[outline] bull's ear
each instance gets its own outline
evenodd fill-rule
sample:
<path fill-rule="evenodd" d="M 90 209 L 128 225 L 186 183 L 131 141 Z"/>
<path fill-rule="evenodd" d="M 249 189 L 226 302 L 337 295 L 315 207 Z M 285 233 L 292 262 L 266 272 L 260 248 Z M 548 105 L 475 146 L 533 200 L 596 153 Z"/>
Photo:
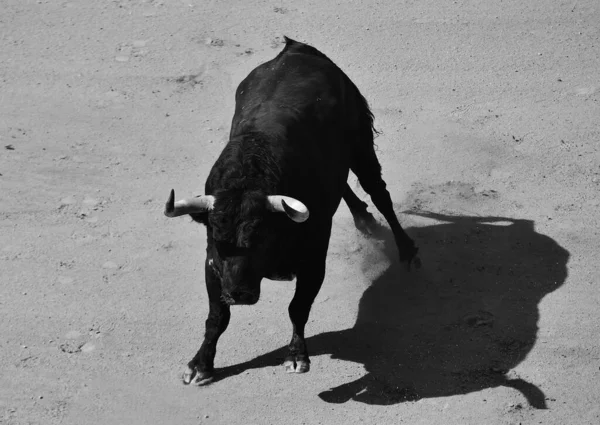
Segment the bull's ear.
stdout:
<path fill-rule="evenodd" d="M 292 220 L 299 223 L 306 221 L 309 217 L 309 210 L 304 204 L 295 198 L 279 195 L 267 196 L 267 206 L 271 211 L 278 212 L 283 212 Z"/>

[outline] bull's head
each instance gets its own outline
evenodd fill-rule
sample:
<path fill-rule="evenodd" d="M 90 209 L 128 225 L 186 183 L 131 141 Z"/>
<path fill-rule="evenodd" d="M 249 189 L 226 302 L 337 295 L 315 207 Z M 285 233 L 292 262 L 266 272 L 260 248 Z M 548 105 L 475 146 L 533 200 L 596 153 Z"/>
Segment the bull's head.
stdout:
<path fill-rule="evenodd" d="M 164 213 L 168 217 L 176 217 L 184 215 L 203 215 L 202 221 L 209 227 L 207 258 L 205 266 L 211 268 L 214 275 L 220 280 L 222 300 L 228 304 L 255 304 L 260 296 L 260 282 L 265 275 L 270 260 L 275 254 L 271 250 L 276 249 L 270 239 L 276 237 L 270 229 L 268 215 L 274 213 L 283 213 L 293 221 L 299 223 L 306 221 L 309 216 L 309 211 L 303 203 L 291 197 L 279 195 L 264 196 L 259 193 L 236 192 L 213 195 L 205 195 L 174 201 L 173 189 L 166 204 Z"/>
<path fill-rule="evenodd" d="M 176 217 L 189 214 L 198 214 L 210 211 L 214 208 L 215 198 L 213 195 L 201 195 L 196 197 L 183 199 L 176 202 L 174 200 L 174 190 L 171 190 L 170 196 L 165 205 L 165 209 L 164 214 L 168 217 Z M 299 223 L 307 220 L 309 216 L 309 212 L 306 206 L 301 202 L 291 197 L 279 195 L 272 195 L 267 196 L 266 205 L 269 210 L 275 212 L 283 212 L 292 220 Z"/>

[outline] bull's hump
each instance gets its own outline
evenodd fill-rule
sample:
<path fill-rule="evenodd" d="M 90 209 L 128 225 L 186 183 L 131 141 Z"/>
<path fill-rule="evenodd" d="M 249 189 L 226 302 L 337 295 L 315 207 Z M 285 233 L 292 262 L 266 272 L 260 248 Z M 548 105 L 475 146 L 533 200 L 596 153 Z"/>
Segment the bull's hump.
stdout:
<path fill-rule="evenodd" d="M 323 58 L 329 60 L 326 55 L 321 52 L 317 49 L 307 44 L 293 40 L 285 36 L 284 37 L 286 44 L 284 48 L 281 53 L 281 55 L 293 53 L 298 53 Z"/>

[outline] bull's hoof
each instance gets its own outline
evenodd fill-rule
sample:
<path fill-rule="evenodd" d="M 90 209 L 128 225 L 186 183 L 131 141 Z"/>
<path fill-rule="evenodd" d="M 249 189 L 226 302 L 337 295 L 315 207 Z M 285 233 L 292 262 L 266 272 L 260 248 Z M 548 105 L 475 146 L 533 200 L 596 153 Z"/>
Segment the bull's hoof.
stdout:
<path fill-rule="evenodd" d="M 287 373 L 307 373 L 310 369 L 310 362 L 308 358 L 303 358 L 288 356 L 284 362 L 284 366 Z"/>
<path fill-rule="evenodd" d="M 417 256 L 415 256 L 412 260 L 412 265 L 413 263 L 416 269 L 420 269 L 422 265 L 421 259 Z"/>
<path fill-rule="evenodd" d="M 411 271 L 411 264 L 417 269 L 421 268 L 422 263 L 420 259 L 417 254 L 418 254 L 418 248 L 413 245 L 407 250 L 401 251 L 400 256 L 400 261 L 406 264 L 407 271 Z"/>
<path fill-rule="evenodd" d="M 353 215 L 355 226 L 361 233 L 367 236 L 371 236 L 376 233 L 381 227 L 374 217 L 371 213 L 365 211 L 365 213 L 361 215 L 357 214 Z"/>
<path fill-rule="evenodd" d="M 194 368 L 187 366 L 184 371 L 182 376 L 182 380 L 185 385 L 203 386 L 209 384 L 214 380 L 214 376 L 213 372 L 201 372 Z"/>

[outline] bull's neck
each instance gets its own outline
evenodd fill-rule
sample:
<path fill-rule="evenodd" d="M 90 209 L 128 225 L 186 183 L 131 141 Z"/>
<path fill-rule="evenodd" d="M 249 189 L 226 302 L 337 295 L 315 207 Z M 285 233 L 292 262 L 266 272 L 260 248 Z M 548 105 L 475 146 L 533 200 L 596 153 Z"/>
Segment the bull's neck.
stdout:
<path fill-rule="evenodd" d="M 259 133 L 249 133 L 231 139 L 229 143 L 229 160 L 226 165 L 235 169 L 238 180 L 236 186 L 244 188 L 248 190 L 262 190 L 266 192 L 276 190 L 279 183 L 281 173 L 279 164 L 273 149 L 274 145 L 272 140 L 266 135 Z"/>

